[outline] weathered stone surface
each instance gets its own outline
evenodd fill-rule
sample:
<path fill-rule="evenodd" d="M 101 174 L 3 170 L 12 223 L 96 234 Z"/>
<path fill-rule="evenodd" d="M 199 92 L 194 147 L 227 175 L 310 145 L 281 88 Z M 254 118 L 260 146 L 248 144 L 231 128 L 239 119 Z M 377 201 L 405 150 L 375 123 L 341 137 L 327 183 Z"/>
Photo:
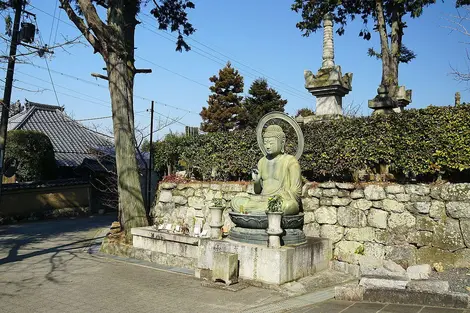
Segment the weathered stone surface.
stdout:
<path fill-rule="evenodd" d="M 411 200 L 411 196 L 409 194 L 401 193 L 399 194 L 395 194 L 395 199 L 400 202 L 409 202 Z"/>
<path fill-rule="evenodd" d="M 405 211 L 405 207 L 404 204 L 395 200 L 387 199 L 385 199 L 382 201 L 383 205 L 383 209 L 386 211 L 392 212 L 401 213 Z"/>
<path fill-rule="evenodd" d="M 184 205 L 187 203 L 187 198 L 182 196 L 173 196 L 173 200 L 175 204 Z"/>
<path fill-rule="evenodd" d="M 336 185 L 337 188 L 342 189 L 349 190 L 353 190 L 355 189 L 355 185 L 351 183 L 343 183 L 337 182 Z"/>
<path fill-rule="evenodd" d="M 195 190 L 194 188 L 186 188 L 182 191 L 184 192 L 184 196 L 189 197 L 194 196 Z"/>
<path fill-rule="evenodd" d="M 365 214 L 363 211 L 349 207 L 339 207 L 337 213 L 338 223 L 343 226 L 352 227 L 362 227 L 366 226 L 367 222 L 367 219 Z"/>
<path fill-rule="evenodd" d="M 322 193 L 323 197 L 332 197 L 337 196 L 338 192 L 338 189 L 334 188 L 330 188 L 332 189 L 324 189 Z"/>
<path fill-rule="evenodd" d="M 332 204 L 332 198 L 327 198 L 323 197 L 321 198 L 320 199 L 320 206 L 331 206 Z"/>
<path fill-rule="evenodd" d="M 327 181 L 329 182 L 323 182 L 318 185 L 320 188 L 327 189 L 335 188 L 336 187 L 336 183 L 331 181 Z"/>
<path fill-rule="evenodd" d="M 191 207 L 198 209 L 200 209 L 204 207 L 204 199 L 202 197 L 198 197 L 192 196 L 194 197 L 188 197 L 188 205 Z"/>
<path fill-rule="evenodd" d="M 165 190 L 169 190 L 173 189 L 177 187 L 177 184 L 175 183 L 168 182 L 164 182 L 160 184 L 160 188 Z"/>
<path fill-rule="evenodd" d="M 461 202 L 451 201 L 446 204 L 446 208 L 449 215 L 454 218 L 470 218 L 470 202 Z"/>
<path fill-rule="evenodd" d="M 446 184 L 441 186 L 441 198 L 446 201 L 465 201 L 469 199 L 470 199 L 470 184 L 466 183 L 461 183 L 463 184 Z"/>
<path fill-rule="evenodd" d="M 344 197 L 350 198 L 350 191 L 346 190 L 344 190 L 340 189 L 337 194 L 337 196 L 341 198 L 346 198 Z"/>
<path fill-rule="evenodd" d="M 351 199 L 349 198 L 344 198 L 334 197 L 332 200 L 332 205 L 335 206 L 346 206 L 350 204 L 351 203 Z M 326 189 L 329 190 L 334 190 L 332 189 Z"/>
<path fill-rule="evenodd" d="M 378 209 L 370 209 L 369 213 L 367 217 L 368 223 L 372 227 L 385 229 L 387 226 L 387 222 L 388 212 Z"/>
<path fill-rule="evenodd" d="M 461 220 L 460 221 L 460 229 L 461 229 L 464 241 L 465 244 L 467 248 L 470 248 L 470 219 L 463 219 Z"/>
<path fill-rule="evenodd" d="M 315 216 L 314 212 L 305 212 L 304 215 L 304 224 L 308 224 L 310 223 L 315 222 Z"/>
<path fill-rule="evenodd" d="M 395 194 L 387 194 L 387 199 L 396 200 L 396 198 Z"/>
<path fill-rule="evenodd" d="M 365 187 L 364 192 L 365 198 L 368 200 L 382 200 L 386 198 L 386 196 L 384 188 L 380 186 L 374 185 L 369 185 Z"/>
<path fill-rule="evenodd" d="M 407 268 L 408 266 L 415 265 L 417 261 L 417 250 L 418 250 L 415 246 L 409 245 L 397 245 L 395 246 L 387 246 L 385 249 L 385 258 L 391 260 L 395 262 L 404 268 Z M 428 262 L 423 262 L 419 261 L 419 263 L 426 263 Z"/>
<path fill-rule="evenodd" d="M 414 209 L 413 213 L 421 213 L 425 214 L 430 212 L 431 203 L 429 202 L 416 202 L 415 204 L 414 202 L 413 209 Z"/>
<path fill-rule="evenodd" d="M 361 189 L 355 189 L 357 190 L 353 190 L 350 195 L 351 199 L 359 199 L 364 197 L 364 191 Z"/>
<path fill-rule="evenodd" d="M 468 304 L 468 298 L 467 294 L 450 292 L 446 293 L 432 293 L 423 291 L 396 289 L 369 288 L 364 290 L 363 297 L 364 301 L 372 302 L 393 303 L 403 303 L 419 305 L 458 308 L 467 308 Z M 438 308 L 437 312 L 442 312 L 445 310 L 439 310 Z"/>
<path fill-rule="evenodd" d="M 411 194 L 422 196 L 426 196 L 430 194 L 430 187 L 426 185 L 405 185 L 405 187 L 406 193 Z"/>
<path fill-rule="evenodd" d="M 416 218 L 411 214 L 407 212 L 403 213 L 391 213 L 388 219 L 388 226 L 392 231 L 397 232 L 404 232 L 408 231 L 413 228 L 416 224 Z"/>
<path fill-rule="evenodd" d="M 385 249 L 384 245 L 376 243 L 369 242 L 365 242 L 364 245 L 364 255 L 367 256 L 375 258 L 381 260 L 383 260 L 385 253 Z"/>
<path fill-rule="evenodd" d="M 359 285 L 365 287 L 366 289 L 369 288 L 374 288 L 401 289 L 405 289 L 408 282 L 409 281 L 395 280 L 387 279 L 373 278 L 363 277 L 360 282 Z"/>
<path fill-rule="evenodd" d="M 405 188 L 401 185 L 390 185 L 385 187 L 385 191 L 389 194 L 394 194 L 405 193 Z"/>
<path fill-rule="evenodd" d="M 410 201 L 413 202 L 431 202 L 431 197 L 429 196 L 423 196 L 412 194 L 410 196 Z"/>
<path fill-rule="evenodd" d="M 415 265 L 408 267 L 406 271 L 409 278 L 409 279 L 414 280 L 420 280 L 429 279 L 432 269 L 430 265 L 428 264 L 422 264 L 418 265 Z"/>
<path fill-rule="evenodd" d="M 344 229 L 342 226 L 323 224 L 325 225 L 321 225 L 320 231 L 320 235 L 322 238 L 326 238 L 330 239 L 333 243 L 335 243 L 343 239 Z"/>
<path fill-rule="evenodd" d="M 347 228 L 345 234 L 345 236 L 346 240 L 355 241 L 367 241 L 371 242 L 374 241 L 375 237 L 375 229 L 371 227 L 362 227 L 358 228 Z"/>
<path fill-rule="evenodd" d="M 433 231 L 435 226 L 437 225 L 436 221 L 435 221 L 429 217 L 424 215 L 418 215 L 416 218 L 416 229 L 418 230 Z"/>
<path fill-rule="evenodd" d="M 246 191 L 246 185 L 238 184 L 222 184 L 222 186 L 221 190 L 225 192 L 241 192 Z"/>
<path fill-rule="evenodd" d="M 430 264 L 432 265 L 436 263 L 440 263 L 444 269 L 448 269 L 454 266 L 455 259 L 455 255 L 451 252 L 440 249 L 436 247 L 423 247 L 418 249 L 416 254 L 417 262 L 421 264 Z"/>
<path fill-rule="evenodd" d="M 431 217 L 435 219 L 442 219 L 446 217 L 445 203 L 441 201 L 436 200 L 432 200 L 431 203 L 429 214 L 430 216 Z"/>
<path fill-rule="evenodd" d="M 221 184 L 213 183 L 210 184 L 210 189 L 217 191 L 221 190 L 221 186 L 222 188 Z M 243 191 L 241 190 L 236 190 L 239 191 Z M 225 187 L 225 184 L 224 185 Z"/>
<path fill-rule="evenodd" d="M 214 252 L 213 266 L 212 273 L 212 281 L 222 280 L 226 285 L 230 285 L 238 282 L 238 255 L 234 253 L 218 252 Z"/>
<path fill-rule="evenodd" d="M 384 229 L 376 229 L 375 231 L 376 235 L 375 238 L 375 242 L 379 243 L 384 244 L 387 242 L 389 235 L 389 233 Z"/>
<path fill-rule="evenodd" d="M 302 198 L 302 202 L 303 210 L 304 212 L 313 211 L 319 208 L 320 204 L 319 204 L 320 202 L 318 198 L 313 198 Z"/>
<path fill-rule="evenodd" d="M 459 221 L 449 218 L 439 223 L 434 227 L 433 240 L 433 246 L 441 249 L 454 251 L 465 247 L 465 246 L 460 228 Z"/>
<path fill-rule="evenodd" d="M 407 281 L 409 280 L 405 270 L 398 265 L 396 265 L 402 269 L 402 271 L 396 271 L 388 269 L 383 266 L 384 262 L 393 262 L 389 260 L 385 260 L 378 266 L 373 266 L 361 265 L 361 277 L 387 279 L 392 280 Z"/>
<path fill-rule="evenodd" d="M 359 199 L 351 202 L 350 206 L 353 208 L 361 210 L 367 210 L 371 208 L 372 206 L 372 201 L 364 199 Z"/>
<path fill-rule="evenodd" d="M 386 259 L 388 260 L 384 260 L 384 268 L 392 272 L 404 275 L 406 272 L 404 268 L 399 264 L 393 261 L 394 260 Z"/>
<path fill-rule="evenodd" d="M 359 286 L 356 284 L 350 284 L 352 285 L 339 286 L 335 287 L 335 298 L 336 300 L 349 301 L 361 301 L 363 300 L 364 288 L 363 286 Z"/>
<path fill-rule="evenodd" d="M 470 249 L 462 249 L 455 252 L 454 253 L 454 266 L 457 268 L 470 268 Z"/>
<path fill-rule="evenodd" d="M 334 255 L 337 260 L 346 262 L 354 264 L 358 264 L 358 256 L 359 256 L 356 252 L 359 248 L 364 246 L 360 243 L 355 241 L 346 241 L 345 240 L 338 242 L 335 246 L 334 251 Z"/>
<path fill-rule="evenodd" d="M 334 270 L 350 274 L 351 275 L 358 278 L 360 277 L 360 269 L 359 265 L 355 264 L 351 264 L 346 262 L 336 261 L 338 260 L 332 260 L 330 263 L 330 268 Z"/>
<path fill-rule="evenodd" d="M 317 187 L 313 187 L 309 189 L 308 188 L 307 194 L 312 197 L 320 198 L 322 195 L 322 189 Z"/>
<path fill-rule="evenodd" d="M 159 201 L 164 203 L 168 203 L 173 201 L 173 196 L 171 192 L 172 191 L 166 190 L 161 190 L 160 192 Z"/>
<path fill-rule="evenodd" d="M 447 281 L 437 280 L 413 280 L 413 281 L 408 282 L 407 289 L 412 290 L 420 291 L 421 292 L 426 291 L 436 293 L 440 293 L 447 292 L 449 289 L 449 284 Z"/>
<path fill-rule="evenodd" d="M 304 225 L 303 230 L 306 236 L 309 237 L 320 237 L 320 226 L 318 223 L 314 222 L 313 223 L 307 224 Z"/>
<path fill-rule="evenodd" d="M 374 208 L 383 209 L 383 202 L 381 201 L 372 201 L 372 207 Z"/>
<path fill-rule="evenodd" d="M 336 207 L 330 206 L 323 206 L 321 207 L 315 211 L 316 221 L 321 224 L 336 224 L 337 220 L 337 211 Z"/>
<path fill-rule="evenodd" d="M 407 237 L 407 241 L 410 243 L 414 243 L 415 244 L 419 247 L 432 245 L 433 236 L 433 232 L 429 231 L 418 231 L 414 232 L 410 232 Z"/>
<path fill-rule="evenodd" d="M 438 200 L 442 200 L 441 195 L 441 186 L 431 186 L 430 189 L 430 197 L 433 199 Z"/>

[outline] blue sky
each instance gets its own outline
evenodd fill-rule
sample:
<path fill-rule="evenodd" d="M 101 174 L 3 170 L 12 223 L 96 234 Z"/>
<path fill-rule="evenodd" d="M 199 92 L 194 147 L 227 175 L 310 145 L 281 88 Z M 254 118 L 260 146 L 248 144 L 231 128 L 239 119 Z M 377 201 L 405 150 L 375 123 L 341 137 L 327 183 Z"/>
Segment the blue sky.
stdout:
<path fill-rule="evenodd" d="M 194 50 L 187 52 L 175 52 L 174 35 L 157 30 L 155 20 L 148 15 L 151 5 L 144 9 L 139 18 L 143 23 L 138 26 L 136 33 L 136 68 L 152 68 L 153 73 L 137 75 L 135 83 L 135 98 L 136 124 L 147 133 L 150 121 L 149 108 L 151 99 L 156 101 L 156 122 L 165 123 L 169 118 L 180 120 L 156 134 L 160 137 L 170 130 L 180 132 L 184 130 L 184 125 L 199 126 L 201 121 L 199 114 L 209 95 L 209 77 L 216 74 L 229 59 L 245 78 L 245 93 L 255 78 L 264 77 L 288 102 L 285 112 L 292 114 L 304 107 L 315 108 L 315 98 L 304 89 L 303 70 L 308 69 L 315 73 L 321 65 L 322 32 L 304 38 L 295 26 L 300 16 L 290 10 L 291 0 L 253 0 L 224 1 L 208 0 L 196 2 L 196 9 L 190 12 L 190 19 L 197 31 L 188 41 Z M 421 108 L 430 105 L 452 105 L 456 90 L 461 92 L 463 101 L 470 101 L 470 95 L 467 84 L 457 82 L 450 74 L 452 67 L 467 71 L 466 42 L 470 42 L 470 38 L 444 27 L 451 25 L 448 19 L 450 14 L 457 14 L 454 1 L 439 2 L 424 9 L 423 15 L 418 19 L 407 20 L 409 28 L 405 29 L 404 43 L 418 55 L 410 64 L 400 65 L 400 83 L 413 91 L 413 101 L 408 108 Z M 93 55 L 91 48 L 84 45 L 77 45 L 55 49 L 54 55 L 47 60 L 37 57 L 30 58 L 34 65 L 24 64 L 17 65 L 15 75 L 15 85 L 31 90 L 48 89 L 38 93 L 14 89 L 11 101 L 18 99 L 64 106 L 67 113 L 78 120 L 111 115 L 109 94 L 106 82 L 90 77 L 92 72 L 103 73 L 104 63 L 99 55 Z M 335 35 L 335 62 L 342 67 L 342 72 L 353 72 L 353 90 L 343 101 L 344 108 L 350 105 L 360 106 L 359 114 L 368 115 L 372 112 L 367 106 L 367 101 L 375 96 L 381 74 L 381 61 L 367 56 L 367 49 L 371 47 L 379 48 L 378 36 L 373 32 L 371 41 L 365 41 L 357 36 L 363 23 L 357 20 L 348 25 L 344 36 Z M 78 32 L 62 11 L 56 8 L 56 0 L 32 0 L 29 10 L 37 15 L 37 21 L 43 42 L 52 45 L 79 36 Z M 112 125 L 110 117 L 84 123 L 105 132 Z M 53 90 L 47 67 L 49 66 L 57 94 L 58 102 Z M 7 50 L 4 43 L 0 50 Z"/>

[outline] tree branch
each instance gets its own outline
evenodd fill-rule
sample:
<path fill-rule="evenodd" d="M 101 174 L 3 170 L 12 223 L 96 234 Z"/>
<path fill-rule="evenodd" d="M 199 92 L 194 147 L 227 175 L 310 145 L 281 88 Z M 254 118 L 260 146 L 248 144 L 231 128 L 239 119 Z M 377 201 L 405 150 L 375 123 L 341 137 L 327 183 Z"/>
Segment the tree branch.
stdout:
<path fill-rule="evenodd" d="M 106 52 L 100 40 L 91 33 L 89 29 L 86 25 L 83 19 L 78 16 L 70 5 L 69 0 L 60 0 L 61 7 L 67 14 L 69 18 L 75 25 L 91 45 L 94 49 L 94 53 L 99 53 L 104 56 Z"/>

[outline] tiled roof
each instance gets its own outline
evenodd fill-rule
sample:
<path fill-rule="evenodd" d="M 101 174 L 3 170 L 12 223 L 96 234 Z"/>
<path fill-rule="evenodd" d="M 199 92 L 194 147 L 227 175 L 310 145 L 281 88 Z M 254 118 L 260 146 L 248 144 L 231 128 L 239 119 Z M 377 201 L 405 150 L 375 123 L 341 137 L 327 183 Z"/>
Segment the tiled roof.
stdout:
<path fill-rule="evenodd" d="M 41 104 L 27 101 L 25 110 L 9 118 L 8 130 L 32 130 L 41 132 L 47 135 L 50 139 L 53 145 L 57 164 L 60 166 L 74 167 L 80 165 L 85 158 L 94 158 L 93 154 L 90 153 L 90 149 L 94 149 L 102 147 L 112 147 L 112 138 L 91 130 L 79 123 L 73 120 L 65 114 L 63 107 Z"/>

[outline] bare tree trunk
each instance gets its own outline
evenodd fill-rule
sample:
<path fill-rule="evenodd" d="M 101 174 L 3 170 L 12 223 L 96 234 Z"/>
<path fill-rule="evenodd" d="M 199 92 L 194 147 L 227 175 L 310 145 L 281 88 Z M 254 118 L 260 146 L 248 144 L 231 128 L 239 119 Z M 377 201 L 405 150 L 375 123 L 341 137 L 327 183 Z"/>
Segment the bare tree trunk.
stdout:
<path fill-rule="evenodd" d="M 125 60 L 121 59 L 116 53 L 110 52 L 107 67 L 112 107 L 113 119 L 113 125 L 116 153 L 116 163 L 118 179 L 119 205 L 119 210 L 121 213 L 121 225 L 128 234 L 131 228 L 148 225 L 140 184 L 136 155 L 135 140 L 134 135 L 133 106 L 131 95 L 134 77 L 129 71 Z"/>
<path fill-rule="evenodd" d="M 380 37 L 381 50 L 382 68 L 382 76 L 381 85 L 386 86 L 388 89 L 390 86 L 390 78 L 393 74 L 392 73 L 393 69 L 391 64 L 392 58 L 389 46 L 386 24 L 384 14 L 384 10 L 382 0 L 375 0 L 376 7 L 377 21 L 377 27 Z"/>
<path fill-rule="evenodd" d="M 401 48 L 402 34 L 403 34 L 402 29 L 401 15 L 396 11 L 392 13 L 391 41 L 391 57 L 390 68 L 391 66 L 389 81 L 389 95 L 395 99 L 398 88 L 398 76 L 399 60 Z"/>

